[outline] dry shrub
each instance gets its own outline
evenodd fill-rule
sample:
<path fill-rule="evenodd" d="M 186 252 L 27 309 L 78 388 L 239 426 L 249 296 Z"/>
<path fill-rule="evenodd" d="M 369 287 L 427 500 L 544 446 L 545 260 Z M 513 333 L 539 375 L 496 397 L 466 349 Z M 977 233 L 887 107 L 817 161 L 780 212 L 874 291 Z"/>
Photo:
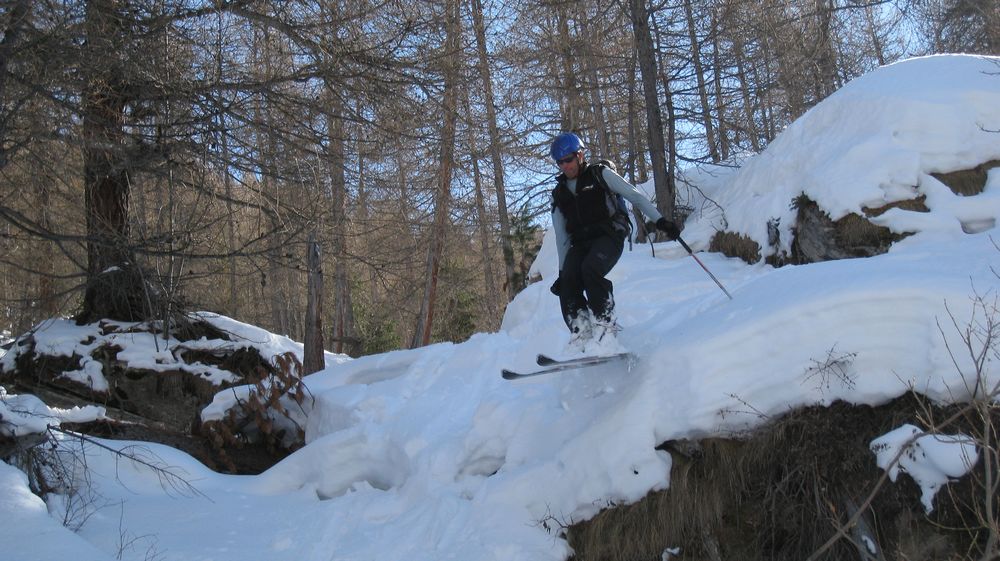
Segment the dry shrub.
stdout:
<path fill-rule="evenodd" d="M 855 256 L 864 257 L 885 253 L 893 243 L 905 237 L 905 235 L 895 234 L 885 227 L 874 224 L 862 216 L 852 213 L 834 222 L 835 234 L 837 243 Z"/>
<path fill-rule="evenodd" d="M 209 439 L 221 461 L 232 471 L 236 470 L 232 456 L 233 449 L 239 450 L 249 445 L 262 445 L 270 455 L 284 455 L 301 447 L 304 443 L 304 431 L 287 408 L 286 404 L 302 405 L 308 392 L 302 380 L 302 365 L 293 353 L 285 353 L 274 358 L 270 374 L 262 367 L 246 399 L 238 400 L 237 405 L 229 410 L 224 420 L 204 422 L 200 431 Z M 295 434 L 288 434 L 289 426 Z"/>
<path fill-rule="evenodd" d="M 990 169 L 1000 167 L 1000 160 L 992 160 L 979 165 L 973 168 L 946 173 L 932 173 L 931 175 L 949 187 L 955 194 L 963 196 L 971 196 L 979 194 L 983 192 L 985 188 L 987 178 L 987 174 Z"/>
<path fill-rule="evenodd" d="M 757 263 L 761 257 L 759 244 L 745 235 L 722 231 L 716 233 L 712 238 L 709 247 L 709 251 L 722 253 L 728 257 L 739 258 L 750 264 Z"/>
<path fill-rule="evenodd" d="M 908 211 L 926 213 L 931 211 L 926 205 L 926 196 L 921 195 L 915 198 L 903 200 L 891 203 L 878 207 L 873 208 L 867 207 L 863 208 L 864 215 L 869 218 L 879 216 L 891 209 L 897 208 Z"/>

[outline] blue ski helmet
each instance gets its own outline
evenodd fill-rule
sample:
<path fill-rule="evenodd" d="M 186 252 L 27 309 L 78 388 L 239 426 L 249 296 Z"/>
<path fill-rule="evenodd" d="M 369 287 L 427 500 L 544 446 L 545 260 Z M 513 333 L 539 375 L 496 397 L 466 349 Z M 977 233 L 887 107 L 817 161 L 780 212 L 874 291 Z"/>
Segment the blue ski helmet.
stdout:
<path fill-rule="evenodd" d="M 567 132 L 559 135 L 552 141 L 550 152 L 553 159 L 557 161 L 564 158 L 569 155 L 584 149 L 584 144 L 577 135 Z"/>

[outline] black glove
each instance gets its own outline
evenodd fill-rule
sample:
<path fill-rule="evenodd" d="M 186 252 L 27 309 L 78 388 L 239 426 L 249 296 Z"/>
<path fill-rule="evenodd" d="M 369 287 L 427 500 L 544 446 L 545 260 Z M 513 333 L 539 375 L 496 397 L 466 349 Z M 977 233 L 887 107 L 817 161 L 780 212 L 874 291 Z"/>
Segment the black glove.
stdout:
<path fill-rule="evenodd" d="M 668 239 L 672 241 L 677 240 L 680 236 L 680 230 L 676 223 L 669 221 L 665 218 L 661 217 L 656 223 L 656 228 L 665 233 Z"/>
<path fill-rule="evenodd" d="M 550 292 L 554 295 L 559 296 L 561 291 L 561 277 L 560 275 L 550 287 Z"/>

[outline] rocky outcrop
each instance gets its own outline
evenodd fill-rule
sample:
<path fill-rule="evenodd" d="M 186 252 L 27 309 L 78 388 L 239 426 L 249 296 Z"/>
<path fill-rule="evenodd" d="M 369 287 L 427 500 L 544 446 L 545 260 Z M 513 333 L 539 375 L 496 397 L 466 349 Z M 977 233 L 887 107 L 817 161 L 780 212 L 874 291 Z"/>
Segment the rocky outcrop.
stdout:
<path fill-rule="evenodd" d="M 887 252 L 893 244 L 910 234 L 896 234 L 870 220 L 892 209 L 900 209 L 911 212 L 930 212 L 923 196 L 893 203 L 880 207 L 863 209 L 863 214 L 852 213 L 835 221 L 815 202 L 804 194 L 789 203 L 796 209 L 796 221 L 792 229 L 791 254 L 770 255 L 767 259 L 767 263 L 777 266 L 788 264 L 801 264 L 848 258 L 869 257 Z M 984 191 L 989 170 L 1000 167 L 1000 161 L 993 160 L 966 170 L 931 175 L 957 195 L 967 197 L 978 195 Z M 721 230 L 711 240 L 709 250 L 741 259 L 748 263 L 756 263 L 761 259 L 762 249 L 758 243 L 746 236 Z M 969 227 L 962 224 L 967 233 L 974 233 L 992 225 Z M 777 228 L 769 224 L 768 232 L 776 232 Z M 776 237 L 770 243 L 777 244 Z"/>
<path fill-rule="evenodd" d="M 145 323 L 130 324 L 102 321 L 89 331 L 95 334 L 66 346 L 77 350 L 71 354 L 41 347 L 32 333 L 21 337 L 12 351 L 14 360 L 5 360 L 0 372 L 0 382 L 13 393 L 33 394 L 50 406 L 67 409 L 76 406 L 99 405 L 107 409 L 106 418 L 87 423 L 63 424 L 63 428 L 101 437 L 158 442 L 184 450 L 213 469 L 231 473 L 257 473 L 284 457 L 288 451 L 272 441 L 265 444 L 240 436 L 241 429 L 250 424 L 244 416 L 234 415 L 234 427 L 218 421 L 205 426 L 199 415 L 219 392 L 229 387 L 258 384 L 275 375 L 276 365 L 252 346 L 233 344 L 228 335 L 206 322 L 196 321 L 170 334 L 169 343 L 158 343 L 159 349 L 150 348 L 144 356 L 158 356 L 155 364 L 135 363 L 122 358 L 123 346 L 115 345 L 113 337 L 143 337 L 152 342 L 152 335 L 159 335 L 157 324 Z"/>

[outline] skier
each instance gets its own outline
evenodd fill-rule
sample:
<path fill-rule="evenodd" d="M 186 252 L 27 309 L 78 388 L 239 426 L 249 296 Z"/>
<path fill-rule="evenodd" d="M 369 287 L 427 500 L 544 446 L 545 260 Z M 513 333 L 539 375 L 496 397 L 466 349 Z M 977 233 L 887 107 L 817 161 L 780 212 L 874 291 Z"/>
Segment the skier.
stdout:
<path fill-rule="evenodd" d="M 567 353 L 618 352 L 616 334 L 620 329 L 615 319 L 612 282 L 605 277 L 619 260 L 631 228 L 621 197 L 636 205 L 671 241 L 679 238 L 680 230 L 674 222 L 667 220 L 645 196 L 607 165 L 587 163 L 582 140 L 574 133 L 562 133 L 553 140 L 550 152 L 561 172 L 557 177 L 557 184 L 552 193 L 552 214 L 559 259 L 559 276 L 550 290 L 559 297 L 562 315 L 571 333 Z"/>

